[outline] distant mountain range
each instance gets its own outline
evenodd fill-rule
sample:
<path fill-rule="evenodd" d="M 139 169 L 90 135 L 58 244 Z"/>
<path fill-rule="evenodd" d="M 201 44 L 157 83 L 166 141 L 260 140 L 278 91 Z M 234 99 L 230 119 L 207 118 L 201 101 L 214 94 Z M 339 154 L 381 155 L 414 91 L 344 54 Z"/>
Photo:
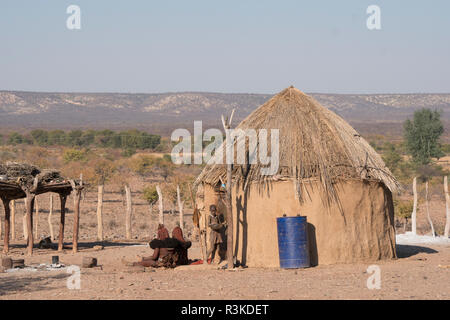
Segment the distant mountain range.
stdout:
<path fill-rule="evenodd" d="M 273 95 L 261 94 L 240 94 L 191 92 L 148 94 L 102 93 L 53 93 L 6 91 L 0 91 L 0 127 L 9 130 L 28 128 L 69 129 L 76 128 L 117 129 L 136 128 L 158 133 L 166 134 L 177 127 L 191 128 L 193 120 L 203 120 L 205 127 L 219 126 L 220 114 L 228 114 L 234 107 L 236 111 L 236 123 L 246 117 L 249 113 L 269 99 Z M 398 128 L 391 133 L 398 134 L 399 123 L 412 115 L 416 109 L 425 108 L 441 110 L 445 124 L 450 123 L 450 94 L 333 94 L 309 93 L 322 104 L 340 115 L 364 133 L 385 133 L 387 127 L 392 129 L 394 124 Z"/>

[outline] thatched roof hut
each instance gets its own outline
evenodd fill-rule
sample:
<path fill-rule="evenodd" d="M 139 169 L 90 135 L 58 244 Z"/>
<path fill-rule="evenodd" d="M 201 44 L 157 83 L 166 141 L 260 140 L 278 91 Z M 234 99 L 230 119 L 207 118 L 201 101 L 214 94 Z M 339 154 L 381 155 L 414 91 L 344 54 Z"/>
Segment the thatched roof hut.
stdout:
<path fill-rule="evenodd" d="M 395 257 L 392 198 L 391 193 L 398 190 L 399 185 L 377 152 L 343 119 L 294 87 L 290 87 L 282 91 L 257 109 L 238 125 L 236 129 L 279 129 L 279 167 L 276 175 L 266 176 L 260 174 L 261 164 L 233 165 L 233 213 L 237 222 L 235 226 L 239 261 L 261 266 L 275 266 L 277 262 L 276 225 L 275 218 L 285 213 L 289 215 L 305 214 L 314 229 L 316 250 L 317 262 L 328 263 Z M 207 207 L 211 203 L 221 204 L 220 184 L 226 181 L 226 165 L 209 163 L 197 178 L 199 201 Z"/>

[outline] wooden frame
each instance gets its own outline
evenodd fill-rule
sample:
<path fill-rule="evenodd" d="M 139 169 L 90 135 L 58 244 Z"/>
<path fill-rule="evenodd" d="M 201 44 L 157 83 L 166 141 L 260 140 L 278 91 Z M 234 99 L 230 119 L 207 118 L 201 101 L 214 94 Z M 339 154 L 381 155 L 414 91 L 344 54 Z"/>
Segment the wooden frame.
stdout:
<path fill-rule="evenodd" d="M 5 232 L 3 253 L 9 253 L 10 217 L 10 201 L 25 198 L 27 217 L 27 253 L 32 256 L 34 243 L 33 234 L 33 215 L 34 200 L 37 195 L 51 192 L 59 194 L 61 202 L 61 213 L 58 250 L 63 251 L 63 245 L 65 218 L 65 206 L 67 197 L 74 189 L 76 192 L 76 207 L 79 216 L 79 205 L 80 199 L 79 194 L 83 187 L 82 182 L 69 181 L 40 184 L 37 177 L 35 177 L 32 185 L 24 183 L 19 180 L 16 182 L 4 181 L 0 181 L 0 199 L 2 200 L 5 210 Z M 74 253 L 76 250 L 78 241 L 77 234 L 74 234 Z M 74 229 L 78 230 L 77 224 Z M 75 224 L 79 223 L 78 218 Z"/>

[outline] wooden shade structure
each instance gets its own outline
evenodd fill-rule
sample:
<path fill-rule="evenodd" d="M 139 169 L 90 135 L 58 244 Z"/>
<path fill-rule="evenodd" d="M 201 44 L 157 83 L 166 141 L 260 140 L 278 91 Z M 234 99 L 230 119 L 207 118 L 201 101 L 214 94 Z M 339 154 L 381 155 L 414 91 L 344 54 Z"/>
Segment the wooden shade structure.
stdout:
<path fill-rule="evenodd" d="M 28 233 L 27 246 L 27 251 L 30 256 L 33 252 L 33 216 L 34 198 L 38 195 L 50 192 L 58 194 L 60 198 L 61 206 L 61 214 L 59 235 L 58 252 L 63 250 L 65 215 L 65 206 L 67 197 L 74 189 L 77 195 L 81 192 L 83 185 L 81 181 L 67 180 L 58 175 L 58 179 L 48 179 L 48 171 L 41 173 L 37 168 L 37 172 L 20 174 L 16 180 L 8 179 L 0 180 L 0 199 L 2 200 L 5 212 L 5 231 L 3 252 L 8 254 L 9 250 L 10 220 L 10 201 L 25 198 L 27 217 L 27 229 Z M 73 238 L 74 246 L 74 250 L 76 253 L 78 240 L 76 231 Z M 79 210 L 75 210 L 75 224 L 78 224 L 79 218 Z M 76 202 L 76 209 L 79 208 L 80 196 L 75 196 Z M 74 230 L 78 231 L 78 225 L 75 225 Z"/>

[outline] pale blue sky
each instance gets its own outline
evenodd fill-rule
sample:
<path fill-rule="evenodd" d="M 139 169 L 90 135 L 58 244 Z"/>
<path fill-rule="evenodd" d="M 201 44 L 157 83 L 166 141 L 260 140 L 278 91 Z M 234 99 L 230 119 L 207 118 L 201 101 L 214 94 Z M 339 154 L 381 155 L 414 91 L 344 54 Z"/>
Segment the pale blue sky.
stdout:
<path fill-rule="evenodd" d="M 292 84 L 305 92 L 364 93 L 450 92 L 450 1 L 444 0 L 423 1 L 335 0 L 324 1 L 274 0 L 166 0 L 162 1 L 62 0 L 0 0 L 0 90 L 58 91 L 81 92 L 154 92 L 196 91 L 274 93 Z M 366 8 L 372 4 L 380 5 L 382 31 L 369 31 L 366 27 Z M 81 30 L 71 31 L 66 28 L 66 9 L 71 3 L 81 6 Z"/>

